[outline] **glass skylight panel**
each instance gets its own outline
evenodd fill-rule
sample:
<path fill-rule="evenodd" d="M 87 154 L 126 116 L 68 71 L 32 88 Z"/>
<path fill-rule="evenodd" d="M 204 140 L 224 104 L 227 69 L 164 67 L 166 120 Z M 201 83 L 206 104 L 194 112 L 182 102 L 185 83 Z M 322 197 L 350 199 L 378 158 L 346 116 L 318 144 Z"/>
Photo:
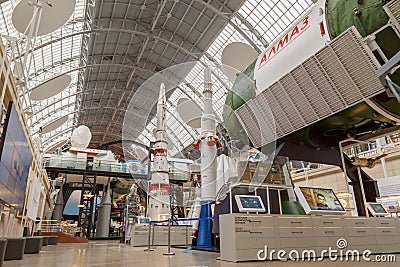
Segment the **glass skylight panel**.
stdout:
<path fill-rule="evenodd" d="M 62 141 L 65 141 L 66 139 L 65 135 L 64 134 L 61 134 L 53 136 L 49 142 L 42 143 L 42 147 L 44 152 L 46 152 L 50 149 L 56 144 L 57 144 Z"/>
<path fill-rule="evenodd" d="M 184 147 L 190 146 L 199 136 L 199 131 L 193 129 L 187 126 L 182 120 L 177 112 L 170 110 L 170 115 L 172 111 L 174 116 L 167 116 L 172 118 L 167 120 L 167 124 L 171 132 L 175 133 L 175 134 Z M 236 32 L 232 25 L 228 25 L 221 33 L 210 47 L 207 52 L 212 57 L 218 62 L 220 62 L 222 52 L 226 45 L 232 42 L 246 42 L 243 36 Z M 204 67 L 201 63 L 197 63 L 189 73 L 182 84 L 179 86 L 183 89 L 202 107 L 203 103 L 201 99 L 188 87 L 190 85 L 197 90 L 198 94 L 202 95 L 202 92 L 204 88 L 203 79 L 204 71 Z M 225 97 L 226 87 L 213 76 L 213 95 L 214 107 L 217 117 L 217 121 L 221 121 L 221 119 Z M 218 68 L 221 66 L 215 66 L 205 55 L 201 59 L 208 66 L 212 67 L 212 71 L 217 73 L 226 84 L 230 85 L 228 80 L 224 77 L 223 72 Z M 177 88 L 171 96 L 169 100 L 176 106 L 178 100 L 182 97 L 188 97 Z"/>
<path fill-rule="evenodd" d="M 49 122 L 57 116 L 62 116 L 65 114 L 73 114 L 75 107 L 77 87 L 78 71 L 70 71 L 77 69 L 80 63 L 83 34 L 80 33 L 84 30 L 85 16 L 86 0 L 77 0 L 74 12 L 70 19 L 64 26 L 49 34 L 37 37 L 34 43 L 32 62 L 28 72 L 30 90 L 47 80 L 63 73 L 68 73 L 71 77 L 71 85 L 62 92 L 48 99 L 41 101 L 32 101 L 33 111 L 31 132 L 35 140 L 39 127 L 43 127 Z M 13 36 L 19 39 L 24 43 L 24 36 L 16 30 L 12 24 L 12 12 L 14 8 L 21 0 L 10 0 L 0 5 L 0 34 Z M 71 115 L 70 120 L 61 127 L 62 131 L 54 130 L 59 133 L 69 137 L 74 126 L 72 121 L 73 115 Z M 56 142 L 58 138 L 53 141 Z"/>
<path fill-rule="evenodd" d="M 217 62 L 221 62 L 221 57 L 223 49 L 230 43 L 235 42 L 241 42 L 246 43 L 248 44 L 247 40 L 239 33 L 237 32 L 231 24 L 227 24 L 227 25 L 221 33 L 211 45 L 207 51 L 207 53 L 213 57 Z"/>
<path fill-rule="evenodd" d="M 88 33 L 81 33 L 90 27 L 84 19 L 85 15 L 86 0 L 77 0 L 75 11 L 70 21 L 61 28 L 50 34 L 37 38 L 32 66 L 29 72 L 31 89 L 46 80 L 62 73 L 69 73 L 72 79 L 70 87 L 52 98 L 42 101 L 33 102 L 35 114 L 32 121 L 38 121 L 32 130 L 36 132 L 39 126 L 43 126 L 52 119 L 55 114 L 71 114 L 68 122 L 52 133 L 47 145 L 49 147 L 53 144 L 70 136 L 74 124 L 73 115 L 76 109 L 75 104 L 81 81 L 78 82 L 79 73 L 84 72 L 76 70 L 85 60 L 83 52 L 87 48 L 82 46 Z M 232 86 L 221 70 L 210 58 L 220 63 L 223 49 L 231 42 L 242 42 L 257 46 L 259 50 L 264 50 L 265 42 L 271 42 L 284 31 L 312 4 L 312 0 L 302 0 L 298 1 L 290 0 L 247 0 L 232 19 L 214 41 L 201 59 L 206 65 L 211 66 L 214 75 L 218 75 L 219 79 L 213 78 L 213 90 L 214 110 L 220 122 L 227 90 Z M 175 90 L 168 100 L 167 131 L 174 143 L 182 143 L 183 147 L 189 145 L 199 136 L 199 131 L 186 127 L 176 110 L 176 105 L 181 97 L 191 97 L 201 108 L 203 104 L 201 97 L 203 90 L 203 65 L 199 63 L 193 68 L 179 88 Z M 10 0 L 0 4 L 0 34 L 22 37 L 12 26 L 11 19 L 13 7 L 21 0 Z M 136 140 L 148 145 L 149 140 L 154 140 L 152 129 L 156 126 L 154 118 Z M 152 101 L 153 95 L 145 95 L 139 104 L 145 106 Z M 249 43 L 245 37 L 234 27 L 239 27 L 254 44 Z M 260 34 L 263 40 L 257 39 Z M 246 19 L 245 24 L 241 19 Z"/>
<path fill-rule="evenodd" d="M 149 137 L 145 135 L 148 135 L 147 131 L 143 131 L 138 137 L 136 141 L 143 144 L 148 145 L 150 141 Z M 134 144 L 132 146 L 134 147 L 138 147 Z"/>
<path fill-rule="evenodd" d="M 71 83 L 71 85 L 64 90 L 58 94 L 50 98 L 40 101 L 34 101 L 32 102 L 34 107 L 37 112 L 40 112 L 41 110 L 42 109 L 49 106 L 53 103 L 60 101 L 63 99 L 68 99 L 72 97 L 75 97 L 77 92 L 76 89 L 76 83 Z"/>
<path fill-rule="evenodd" d="M 75 37 L 68 38 L 64 40 L 59 40 L 51 45 L 44 46 L 43 48 L 37 49 L 34 53 L 32 69 L 30 76 L 31 76 L 31 90 L 35 86 L 41 83 L 46 80 L 62 73 L 68 72 L 69 70 L 78 68 L 80 61 L 80 49 L 77 48 L 80 46 L 74 46 L 71 42 L 77 43 L 81 43 L 81 36 L 73 36 Z M 61 52 L 62 50 L 71 52 L 63 54 L 63 58 Z M 74 77 L 75 81 L 78 77 Z M 61 46 L 62 43 L 64 43 L 62 47 Z"/>
<path fill-rule="evenodd" d="M 1 23 L 0 24 L 0 34 L 5 35 L 14 36 L 12 37 L 17 37 L 19 36 L 19 32 L 12 26 L 12 12 L 15 6 L 19 1 L 14 0 L 10 0 L 1 4 L 0 7 L 1 14 L 0 19 Z"/>
<path fill-rule="evenodd" d="M 199 92 L 195 92 L 192 90 L 197 90 L 197 88 L 192 86 L 190 88 L 189 85 L 186 83 L 182 83 L 179 87 L 176 94 L 175 92 L 171 95 L 176 99 L 171 99 L 172 104 L 173 103 L 177 103 L 181 97 L 190 98 L 196 102 L 198 105 L 199 103 L 200 108 L 202 108 L 201 105 L 202 101 L 199 96 L 198 97 Z"/>
<path fill-rule="evenodd" d="M 68 133 L 72 131 L 70 130 L 73 126 L 73 120 L 70 119 L 64 124 L 60 127 L 55 130 L 48 133 L 42 135 L 42 144 L 44 148 L 48 148 L 52 146 L 54 144 L 61 139 L 65 139 L 67 138 L 66 133 Z"/>
<path fill-rule="evenodd" d="M 47 106 L 42 109 L 38 113 L 33 116 L 34 120 L 31 126 L 31 133 L 35 135 L 38 131 L 39 127 L 43 127 L 56 118 L 60 118 L 67 114 L 73 113 L 75 108 L 75 103 L 76 97 L 72 96 L 70 97 L 64 98 L 60 101 L 57 101 Z"/>
<path fill-rule="evenodd" d="M 303 0 L 299 1 L 291 0 L 284 0 L 280 1 L 276 0 L 262 0 L 258 1 L 252 0 L 247 0 L 238 12 L 249 22 L 250 22 L 255 29 L 269 42 L 273 41 L 280 34 L 296 19 L 312 4 L 312 0 Z"/>
<path fill-rule="evenodd" d="M 186 125 L 180 118 L 178 112 L 177 112 L 175 107 L 170 104 L 170 101 L 167 101 L 167 111 L 168 113 L 166 121 L 167 129 L 166 128 L 167 134 L 168 136 L 175 137 L 173 136 L 180 137 L 177 139 L 181 139 L 182 137 L 187 135 L 191 136 L 196 136 L 197 134 L 194 130 L 189 127 L 187 128 L 182 125 Z M 144 130 L 152 135 L 148 138 L 153 141 L 155 140 L 155 139 L 152 133 L 153 133 L 153 129 L 156 128 L 156 118 L 153 118 L 146 128 L 147 129 Z"/>
<path fill-rule="evenodd" d="M 313 3 L 310 1 L 296 1 L 290 0 L 282 1 L 258 0 L 260 1 L 248 0 L 242 7 L 239 12 L 255 30 L 259 32 L 263 38 L 269 42 L 273 41 L 279 35 Z M 217 62 L 221 63 L 221 55 L 223 50 L 229 43 L 236 42 L 240 42 L 249 43 L 232 25 L 228 24 L 209 48 L 206 53 L 212 57 Z M 220 80 L 213 77 L 213 94 L 214 110 L 219 120 L 221 120 L 227 87 L 231 87 L 232 84 L 226 78 L 218 67 L 214 66 L 213 72 L 222 78 Z M 201 64 L 197 64 L 187 76 L 185 81 L 190 84 L 203 79 L 203 73 Z M 178 125 L 171 119 L 167 121 L 171 127 L 181 135 L 184 130 L 179 128 L 183 125 Z M 183 135 L 179 140 L 186 146 L 195 140 L 189 135 Z M 186 97 L 181 94 L 175 92 L 171 97 L 171 102 L 176 103 L 180 97 Z M 237 19 L 233 18 L 232 21 L 242 28 L 245 32 L 250 29 L 239 23 Z M 200 59 L 211 67 L 213 64 L 205 55 Z M 204 86 L 196 86 L 197 90 L 201 94 Z M 262 51 L 263 47 L 260 45 L 260 41 L 254 41 Z M 188 85 L 181 85 L 183 88 Z M 177 117 L 182 123 L 181 119 Z M 203 104 L 200 102 L 200 106 Z"/>

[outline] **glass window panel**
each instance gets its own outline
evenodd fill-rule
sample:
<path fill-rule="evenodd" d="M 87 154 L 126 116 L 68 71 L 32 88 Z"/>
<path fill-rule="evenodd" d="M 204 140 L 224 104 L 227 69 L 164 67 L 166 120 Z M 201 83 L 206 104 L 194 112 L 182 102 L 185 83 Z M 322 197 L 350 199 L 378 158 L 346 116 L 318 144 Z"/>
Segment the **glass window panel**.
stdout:
<path fill-rule="evenodd" d="M 52 33 L 36 38 L 36 45 L 42 48 L 37 48 L 33 53 L 34 60 L 29 72 L 30 80 L 30 89 L 57 75 L 68 72 L 71 76 L 72 81 L 70 86 L 62 92 L 46 100 L 33 102 L 35 113 L 33 117 L 34 128 L 32 132 L 61 114 L 70 114 L 70 120 L 64 125 L 53 132 L 48 134 L 49 140 L 48 146 L 71 134 L 74 125 L 72 119 L 75 108 L 76 95 L 81 85 L 78 81 L 79 71 L 70 71 L 79 68 L 81 61 L 83 34 L 75 34 L 85 29 L 85 0 L 77 0 L 76 8 L 71 20 L 64 26 Z M 264 49 L 263 44 L 252 31 L 257 31 L 267 42 L 271 42 L 283 31 L 311 5 L 311 0 L 302 0 L 298 1 L 292 0 L 247 0 L 238 12 L 246 21 L 246 25 L 235 17 L 231 21 L 243 30 L 262 51 Z M 203 86 L 198 86 L 202 79 L 203 68 L 202 64 L 197 64 L 187 76 L 185 80 L 169 99 L 168 108 L 169 115 L 167 122 L 167 131 L 173 140 L 181 142 L 183 146 L 189 146 L 198 135 L 198 131 L 185 126 L 176 110 L 176 105 L 181 97 L 190 97 L 202 107 L 202 97 Z M 217 66 L 209 60 L 209 56 L 220 64 L 222 51 L 229 43 L 236 42 L 248 43 L 247 39 L 230 24 L 227 25 L 207 50 L 201 61 L 212 67 L 213 74 L 220 76 L 221 80 L 213 79 L 213 90 L 214 110 L 219 120 L 221 120 L 226 90 L 232 85 Z M 0 34 L 14 36 L 20 39 L 21 35 L 12 27 L 11 19 L 12 10 L 20 0 L 10 0 L 0 4 Z M 144 132 L 138 137 L 139 141 L 146 143 L 153 139 L 152 130 L 155 126 L 155 118 L 147 126 Z M 146 106 L 152 97 L 147 95 L 141 105 Z M 198 85 L 190 87 L 185 83 Z M 100 95 L 95 96 L 100 100 Z"/>

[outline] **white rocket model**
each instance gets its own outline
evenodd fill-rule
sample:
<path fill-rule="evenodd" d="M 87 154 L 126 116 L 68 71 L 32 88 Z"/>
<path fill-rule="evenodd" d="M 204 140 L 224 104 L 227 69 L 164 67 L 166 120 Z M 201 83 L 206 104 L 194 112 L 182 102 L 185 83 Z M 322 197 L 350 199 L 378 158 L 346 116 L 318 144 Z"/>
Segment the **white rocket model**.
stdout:
<path fill-rule="evenodd" d="M 200 141 L 201 163 L 201 201 L 214 201 L 216 196 L 216 183 L 217 167 L 216 163 L 217 157 L 217 142 L 219 142 L 216 136 L 216 128 L 215 117 L 212 106 L 212 91 L 211 74 L 210 70 L 206 67 L 204 80 L 205 82 L 203 94 L 204 100 L 203 99 L 204 107 L 203 114 L 201 120 L 201 137 Z"/>
<path fill-rule="evenodd" d="M 198 218 L 200 217 L 201 207 L 201 188 L 197 187 L 195 189 L 195 199 L 192 205 L 191 206 L 190 211 L 188 215 L 188 218 Z M 196 235 L 194 234 L 198 229 L 199 225 L 199 221 L 198 220 L 194 220 L 190 223 L 192 224 L 193 235 L 192 233 L 193 238 Z"/>
<path fill-rule="evenodd" d="M 163 82 L 160 87 L 160 92 L 157 104 L 157 117 L 156 140 L 154 144 L 154 159 L 149 190 L 148 216 L 154 221 L 160 220 L 170 216 L 170 193 L 169 176 L 167 156 L 167 141 L 165 128 L 166 112 L 166 102 L 165 87 Z"/>

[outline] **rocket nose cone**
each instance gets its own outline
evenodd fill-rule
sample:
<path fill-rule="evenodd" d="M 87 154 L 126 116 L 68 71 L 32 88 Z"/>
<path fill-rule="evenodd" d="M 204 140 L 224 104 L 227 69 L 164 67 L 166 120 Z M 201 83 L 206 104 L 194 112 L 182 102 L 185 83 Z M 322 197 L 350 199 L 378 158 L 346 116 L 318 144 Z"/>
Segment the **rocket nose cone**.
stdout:
<path fill-rule="evenodd" d="M 164 100 L 166 98 L 165 91 L 165 87 L 164 83 L 161 83 L 160 88 L 159 96 L 159 100 Z"/>
<path fill-rule="evenodd" d="M 163 82 L 160 86 L 160 95 L 165 96 L 165 86 Z"/>

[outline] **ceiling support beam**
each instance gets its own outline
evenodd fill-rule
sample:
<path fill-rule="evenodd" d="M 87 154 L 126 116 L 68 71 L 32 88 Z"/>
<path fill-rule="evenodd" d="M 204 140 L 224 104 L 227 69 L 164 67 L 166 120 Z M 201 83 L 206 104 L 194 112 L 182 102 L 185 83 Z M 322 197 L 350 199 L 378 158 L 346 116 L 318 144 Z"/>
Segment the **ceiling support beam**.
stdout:
<path fill-rule="evenodd" d="M 245 33 L 243 29 L 242 29 L 237 25 L 233 22 L 232 22 L 230 17 L 228 17 L 222 12 L 207 2 L 203 0 L 192 0 L 194 1 L 201 4 L 205 6 L 223 19 L 227 21 L 235 30 L 239 32 L 258 53 L 261 53 L 261 49 L 258 46 L 252 39 L 252 38 Z"/>
<path fill-rule="evenodd" d="M 159 19 L 167 1 L 168 0 L 163 0 L 161 4 L 160 6 L 159 4 L 158 11 L 156 16 L 152 21 L 150 29 L 148 30 L 148 34 L 152 34 Z M 148 43 L 149 39 L 150 39 L 149 36 L 147 36 L 141 48 L 137 58 L 136 61 L 136 65 L 138 65 L 144 53 Z M 129 85 L 132 79 L 135 72 L 135 68 L 134 68 L 129 76 L 128 81 L 127 79 L 126 87 L 128 88 Z"/>

